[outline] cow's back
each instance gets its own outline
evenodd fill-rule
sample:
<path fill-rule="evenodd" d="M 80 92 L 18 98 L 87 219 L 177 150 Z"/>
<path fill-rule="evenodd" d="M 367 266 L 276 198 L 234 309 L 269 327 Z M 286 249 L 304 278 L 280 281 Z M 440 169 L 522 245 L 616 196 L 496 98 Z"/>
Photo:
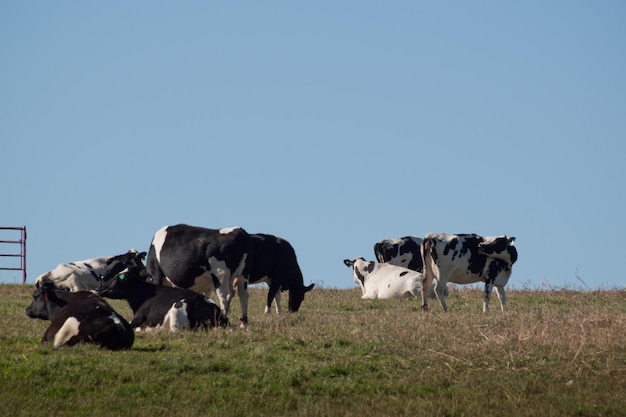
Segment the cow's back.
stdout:
<path fill-rule="evenodd" d="M 253 234 L 251 237 L 254 257 L 250 263 L 250 282 L 253 283 L 268 279 L 276 282 L 285 290 L 303 287 L 303 278 L 301 270 L 298 264 L 295 251 L 291 245 L 287 240 L 273 235 L 261 234 Z"/>
<path fill-rule="evenodd" d="M 212 265 L 219 263 L 228 268 L 231 272 L 237 270 L 248 257 L 250 250 L 250 238 L 246 231 L 240 228 L 220 229 L 210 229 L 180 224 L 173 226 L 165 226 L 156 233 L 151 244 L 146 267 L 155 284 L 163 284 L 167 278 L 173 285 L 185 288 L 193 287 L 195 279 L 211 269 Z"/>
<path fill-rule="evenodd" d="M 382 299 L 401 298 L 416 298 L 420 292 L 422 277 L 421 273 L 399 266 L 387 264 L 378 264 L 376 269 L 370 276 L 372 282 L 365 282 L 365 288 L 367 293 L 372 294 L 376 293 L 378 298 Z"/>

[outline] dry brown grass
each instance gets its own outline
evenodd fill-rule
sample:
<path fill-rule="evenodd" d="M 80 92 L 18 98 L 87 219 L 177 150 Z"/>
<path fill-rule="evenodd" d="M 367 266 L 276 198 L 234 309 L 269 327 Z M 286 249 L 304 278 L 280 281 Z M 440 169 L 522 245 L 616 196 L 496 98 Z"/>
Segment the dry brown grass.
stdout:
<path fill-rule="evenodd" d="M 173 335 L 167 333 L 138 335 L 132 352 L 107 352 L 90 346 L 56 350 L 38 344 L 46 323 L 26 318 L 23 310 L 29 302 L 31 287 L 0 285 L 0 376 L 10 389 L 0 395 L 0 404 L 13 415 L 89 414 L 96 415 L 318 415 L 399 415 L 462 416 L 466 415 L 619 416 L 626 410 L 626 291 L 577 292 L 573 291 L 509 291 L 509 311 L 500 314 L 496 303 L 490 313 L 483 314 L 480 289 L 452 290 L 449 299 L 450 312 L 444 314 L 434 305 L 429 313 L 421 312 L 418 300 L 361 300 L 358 290 L 316 289 L 308 295 L 299 314 L 262 314 L 266 288 L 252 289 L 250 312 L 251 323 L 247 331 L 235 329 Z M 111 303 L 128 318 L 131 312 L 123 302 Z M 235 299 L 233 317 L 240 313 Z M 34 404 L 49 403 L 45 411 Z"/>

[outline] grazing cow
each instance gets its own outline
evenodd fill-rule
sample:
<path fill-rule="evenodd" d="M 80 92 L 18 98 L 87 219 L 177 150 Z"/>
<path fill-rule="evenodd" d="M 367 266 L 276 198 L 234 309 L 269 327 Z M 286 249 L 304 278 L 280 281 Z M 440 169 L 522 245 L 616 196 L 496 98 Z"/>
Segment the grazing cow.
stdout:
<path fill-rule="evenodd" d="M 138 252 L 134 249 L 130 249 L 127 253 L 115 256 L 101 257 L 80 261 L 59 264 L 56 268 L 37 277 L 35 284 L 37 288 L 47 282 L 52 282 L 56 288 L 66 288 L 73 292 L 95 290 L 99 287 L 101 275 L 105 272 L 107 267 L 111 262 L 118 261 L 123 262 L 128 265 L 142 265 L 142 259 L 146 257 L 146 252 Z"/>
<path fill-rule="evenodd" d="M 512 265 L 516 262 L 518 254 L 514 245 L 515 237 L 498 236 L 488 237 L 483 237 L 473 234 L 441 234 L 430 234 L 424 237 L 422 245 L 422 255 L 424 262 L 424 281 L 422 287 L 423 310 L 427 310 L 427 299 L 423 288 L 429 288 L 437 279 L 436 292 L 443 310 L 447 312 L 447 306 L 443 294 L 443 290 L 448 281 L 464 284 L 485 281 L 483 311 L 488 311 L 489 297 L 494 286 L 499 297 L 502 310 L 505 311 L 506 299 L 504 287 L 507 283 L 512 271 Z"/>
<path fill-rule="evenodd" d="M 192 290 L 155 285 L 147 282 L 148 274 L 145 267 L 141 266 L 126 267 L 123 263 L 116 263 L 111 266 L 102 280 L 98 294 L 105 297 L 116 299 L 126 299 L 135 314 L 129 326 L 134 329 L 154 329 L 165 328 L 171 331 L 205 329 L 227 325 L 226 319 L 222 316 L 220 308 L 210 299 Z"/>
<path fill-rule="evenodd" d="M 240 299 L 242 313 L 241 324 L 247 323 L 248 295 L 247 287 L 249 282 L 268 282 L 270 286 L 266 311 L 271 305 L 271 300 L 276 297 L 279 303 L 279 290 L 289 290 L 289 310 L 294 312 L 298 310 L 304 298 L 304 294 L 313 288 L 313 284 L 305 288 L 293 248 L 287 241 L 270 235 L 251 235 L 241 228 L 230 228 L 217 230 L 180 224 L 175 226 L 166 226 L 157 231 L 153 239 L 147 261 L 147 270 L 155 284 L 164 284 L 191 289 L 203 293 L 215 291 L 222 307 L 222 312 L 227 318 L 232 297 L 231 290 L 235 288 Z"/>
<path fill-rule="evenodd" d="M 131 347 L 134 341 L 134 334 L 128 322 L 122 317 L 103 299 L 94 293 L 86 291 L 72 292 L 65 289 L 56 288 L 48 282 L 34 290 L 32 303 L 26 310 L 26 314 L 32 318 L 38 318 L 52 321 L 42 338 L 42 343 L 52 342 L 54 347 L 66 345 L 70 346 L 79 343 L 93 343 L 113 350 L 126 349 Z"/>
<path fill-rule="evenodd" d="M 348 259 L 343 260 L 345 265 L 353 268 L 354 281 L 362 288 L 362 299 L 373 299 L 377 298 L 381 299 L 400 298 L 415 298 L 420 291 L 423 277 L 421 273 L 402 267 L 385 263 L 368 262 L 363 257 L 359 257 L 352 261 Z"/>
<path fill-rule="evenodd" d="M 390 239 L 385 239 L 378 242 L 374 245 L 374 253 L 379 263 L 389 263 L 393 265 L 401 266 L 421 273 L 423 269 L 423 263 L 421 253 L 421 249 L 422 239 L 414 236 L 407 236 L 402 238 Z"/>
<path fill-rule="evenodd" d="M 281 308 L 280 301 L 280 292 L 289 290 L 289 296 L 288 311 L 297 312 L 305 297 L 305 293 L 311 291 L 315 285 L 304 286 L 302 273 L 297 261 L 295 251 L 289 242 L 279 237 L 266 234 L 251 234 L 254 257 L 250 268 L 249 283 L 268 282 L 269 288 L 265 312 L 270 312 L 272 300 L 276 299 L 276 311 L 280 312 Z"/>

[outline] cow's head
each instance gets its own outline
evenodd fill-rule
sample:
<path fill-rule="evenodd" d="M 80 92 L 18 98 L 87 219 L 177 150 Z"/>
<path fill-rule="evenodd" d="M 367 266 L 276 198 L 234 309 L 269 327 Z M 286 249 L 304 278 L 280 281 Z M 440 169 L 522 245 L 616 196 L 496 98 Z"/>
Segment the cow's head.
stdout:
<path fill-rule="evenodd" d="M 107 266 L 115 262 L 120 262 L 128 266 L 142 266 L 144 262 L 142 262 L 145 258 L 147 254 L 146 252 L 139 252 L 135 249 L 130 249 L 127 253 L 111 257 L 107 261 Z"/>
<path fill-rule="evenodd" d="M 101 282 L 100 288 L 98 290 L 98 295 L 109 298 L 116 299 L 127 299 L 131 293 L 132 289 L 132 280 L 138 280 L 145 281 L 148 275 L 145 267 L 132 266 L 128 267 L 120 263 L 110 265 L 111 269 L 107 271 Z"/>
<path fill-rule="evenodd" d="M 366 277 L 373 271 L 376 263 L 367 261 L 362 257 L 358 257 L 353 260 L 346 259 L 343 261 L 346 266 L 353 268 L 353 274 L 354 282 L 358 284 L 363 288 Z"/>
<path fill-rule="evenodd" d="M 51 320 L 62 307 L 69 303 L 70 290 L 56 288 L 51 282 L 45 282 L 36 288 L 32 295 L 32 302 L 26 309 L 26 316 L 33 318 L 37 318 L 45 320 Z"/>
<path fill-rule="evenodd" d="M 299 309 L 304 299 L 306 293 L 310 291 L 314 288 L 315 284 L 311 284 L 308 286 L 298 286 L 289 290 L 289 300 L 288 305 L 289 303 L 288 310 L 291 312 L 297 312 Z"/>
<path fill-rule="evenodd" d="M 118 260 L 112 259 L 108 264 L 107 268 L 100 278 L 101 283 L 103 282 L 107 282 L 114 277 L 123 270 L 129 268 L 129 265 L 127 265 L 123 262 Z"/>
<path fill-rule="evenodd" d="M 479 253 L 493 258 L 500 259 L 512 265 L 517 261 L 518 254 L 514 244 L 516 237 L 499 236 L 494 238 L 488 239 L 478 244 L 478 251 Z"/>

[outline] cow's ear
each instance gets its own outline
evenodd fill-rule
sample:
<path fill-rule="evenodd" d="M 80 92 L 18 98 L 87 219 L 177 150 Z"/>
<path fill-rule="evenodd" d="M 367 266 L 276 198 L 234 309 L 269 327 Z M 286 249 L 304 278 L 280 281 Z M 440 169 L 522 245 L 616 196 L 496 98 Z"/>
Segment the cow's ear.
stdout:
<path fill-rule="evenodd" d="M 67 289 L 59 288 L 55 288 L 54 291 L 55 296 L 59 299 L 68 302 L 73 298 L 74 294 Z"/>
<path fill-rule="evenodd" d="M 515 237 L 510 237 L 508 240 L 508 244 L 509 246 L 513 246 L 516 239 Z"/>
<path fill-rule="evenodd" d="M 41 284 L 41 286 L 39 282 L 36 283 L 36 288 L 49 289 L 53 289 L 55 288 L 53 284 L 51 282 L 47 281 L 43 281 Z"/>
<path fill-rule="evenodd" d="M 313 283 L 308 286 L 304 287 L 304 289 L 305 293 L 310 291 L 314 288 L 315 284 Z"/>
<path fill-rule="evenodd" d="M 144 251 L 144 252 L 139 253 L 139 257 L 141 260 L 145 260 L 146 256 L 147 256 L 147 252 Z"/>
<path fill-rule="evenodd" d="M 144 280 L 147 278 L 149 278 L 149 273 L 148 275 L 147 269 L 142 267 L 141 269 L 140 267 L 138 272 L 140 277 Z"/>
<path fill-rule="evenodd" d="M 354 265 L 354 262 L 348 259 L 344 259 L 344 261 L 343 261 L 346 266 L 351 267 Z"/>
<path fill-rule="evenodd" d="M 374 270 L 375 264 L 374 262 L 368 262 L 367 267 L 367 269 L 366 267 L 368 273 L 370 273 Z"/>

